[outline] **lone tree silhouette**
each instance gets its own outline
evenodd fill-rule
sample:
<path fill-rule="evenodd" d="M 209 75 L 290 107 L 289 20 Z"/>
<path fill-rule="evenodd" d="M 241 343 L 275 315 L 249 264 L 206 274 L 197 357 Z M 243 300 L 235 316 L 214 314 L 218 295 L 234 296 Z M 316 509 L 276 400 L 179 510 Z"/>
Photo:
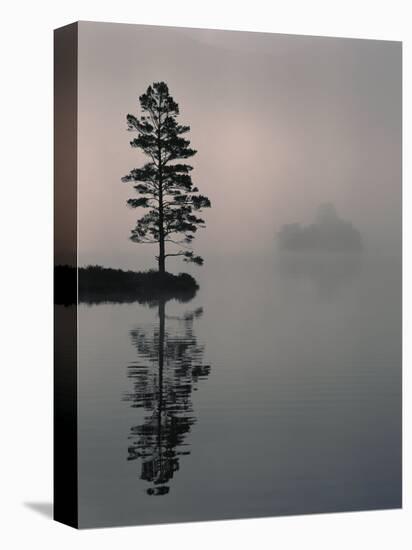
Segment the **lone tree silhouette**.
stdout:
<path fill-rule="evenodd" d="M 159 245 L 158 266 L 160 275 L 165 274 L 165 262 L 167 257 L 182 256 L 184 261 L 202 265 L 203 259 L 193 253 L 190 246 L 198 227 L 205 227 L 205 221 L 196 213 L 211 206 L 208 198 L 198 193 L 198 188 L 194 186 L 190 174 L 192 166 L 176 161 L 194 156 L 197 151 L 189 147 L 190 141 L 181 136 L 190 130 L 189 126 L 180 125 L 177 121 L 179 110 L 178 105 L 171 96 L 166 82 L 157 82 L 147 88 L 147 92 L 139 97 L 142 114 L 140 118 L 130 114 L 127 115 L 128 130 L 137 132 L 138 136 L 130 142 L 131 146 L 142 150 L 150 160 L 143 167 L 134 169 L 121 181 L 137 183 L 133 187 L 141 197 L 129 199 L 126 203 L 133 208 L 148 208 L 148 212 L 140 218 L 131 233 L 131 241 L 138 243 L 155 243 Z M 166 253 L 166 243 L 178 245 L 179 249 L 172 253 Z"/>

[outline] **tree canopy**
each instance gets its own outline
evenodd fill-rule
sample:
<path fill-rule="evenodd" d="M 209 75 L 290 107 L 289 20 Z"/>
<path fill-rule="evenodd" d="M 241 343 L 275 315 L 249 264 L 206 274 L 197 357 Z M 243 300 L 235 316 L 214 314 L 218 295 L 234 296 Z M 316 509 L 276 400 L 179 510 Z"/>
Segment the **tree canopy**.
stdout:
<path fill-rule="evenodd" d="M 166 82 L 157 82 L 148 87 L 146 92 L 139 97 L 141 116 L 127 115 L 128 130 L 138 134 L 130 143 L 132 147 L 140 149 L 148 158 L 148 162 L 141 167 L 132 169 L 129 174 L 122 178 L 123 182 L 132 182 L 139 198 L 130 198 L 127 202 L 131 208 L 144 208 L 149 210 L 137 222 L 131 233 L 130 239 L 136 243 L 150 243 L 159 245 L 159 253 L 157 257 L 160 273 L 165 273 L 165 259 L 172 256 L 182 256 L 184 261 L 202 264 L 204 259 L 194 253 L 190 246 L 199 227 L 205 227 L 205 221 L 198 215 L 202 210 L 211 206 L 209 199 L 205 196 L 200 194 L 198 188 L 193 184 L 191 176 L 192 166 L 182 161 L 193 156 L 198 152 L 190 147 L 190 140 L 185 137 L 191 128 L 178 122 L 179 107 L 170 94 Z M 180 247 L 173 252 L 166 252 L 167 243 Z"/>

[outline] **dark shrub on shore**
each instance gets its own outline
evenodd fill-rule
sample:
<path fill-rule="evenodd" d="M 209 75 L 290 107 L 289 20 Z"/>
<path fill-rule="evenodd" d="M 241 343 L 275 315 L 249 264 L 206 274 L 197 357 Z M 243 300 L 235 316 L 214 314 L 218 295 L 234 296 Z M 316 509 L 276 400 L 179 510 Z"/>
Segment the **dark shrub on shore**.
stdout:
<path fill-rule="evenodd" d="M 156 271 L 152 270 L 144 272 L 126 271 L 98 266 L 78 267 L 78 294 L 79 302 L 93 303 L 108 302 L 136 302 L 147 303 L 162 300 L 176 299 L 180 301 L 189 301 L 195 294 L 198 286 L 195 280 L 191 275 L 184 273 L 177 275 L 166 273 L 162 276 Z M 77 286 L 76 269 L 69 266 L 55 266 L 55 304 L 68 304 L 76 303 L 76 290 Z"/>

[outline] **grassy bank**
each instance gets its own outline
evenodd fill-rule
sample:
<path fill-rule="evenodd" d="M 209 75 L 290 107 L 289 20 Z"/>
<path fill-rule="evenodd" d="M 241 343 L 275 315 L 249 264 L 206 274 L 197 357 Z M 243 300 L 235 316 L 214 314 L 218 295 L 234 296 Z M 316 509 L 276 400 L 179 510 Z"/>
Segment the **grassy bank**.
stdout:
<path fill-rule="evenodd" d="M 177 275 L 166 273 L 162 276 L 157 272 L 153 270 L 142 272 L 126 271 L 98 266 L 90 266 L 78 268 L 77 272 L 75 268 L 68 266 L 55 266 L 55 303 L 68 305 L 76 303 L 77 285 L 77 274 L 78 272 L 78 292 L 79 302 L 93 303 L 108 302 L 135 302 L 145 303 L 161 300 L 176 299 L 180 301 L 190 300 L 195 294 L 198 288 L 196 281 L 191 275 L 184 273 Z"/>

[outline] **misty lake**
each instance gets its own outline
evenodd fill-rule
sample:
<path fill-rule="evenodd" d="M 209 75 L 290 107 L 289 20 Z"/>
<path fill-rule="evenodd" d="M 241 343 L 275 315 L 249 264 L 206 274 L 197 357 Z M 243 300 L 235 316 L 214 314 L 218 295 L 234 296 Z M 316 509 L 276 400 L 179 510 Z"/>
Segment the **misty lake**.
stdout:
<path fill-rule="evenodd" d="M 78 409 L 79 449 L 79 515 L 81 527 L 252 517 L 401 507 L 401 319 L 400 260 L 378 260 L 360 255 L 335 257 L 329 254 L 322 258 L 281 256 L 257 259 L 208 259 L 205 267 L 192 272 L 201 286 L 193 299 L 184 303 L 172 299 L 165 303 L 81 304 L 78 309 L 79 404 Z"/>

